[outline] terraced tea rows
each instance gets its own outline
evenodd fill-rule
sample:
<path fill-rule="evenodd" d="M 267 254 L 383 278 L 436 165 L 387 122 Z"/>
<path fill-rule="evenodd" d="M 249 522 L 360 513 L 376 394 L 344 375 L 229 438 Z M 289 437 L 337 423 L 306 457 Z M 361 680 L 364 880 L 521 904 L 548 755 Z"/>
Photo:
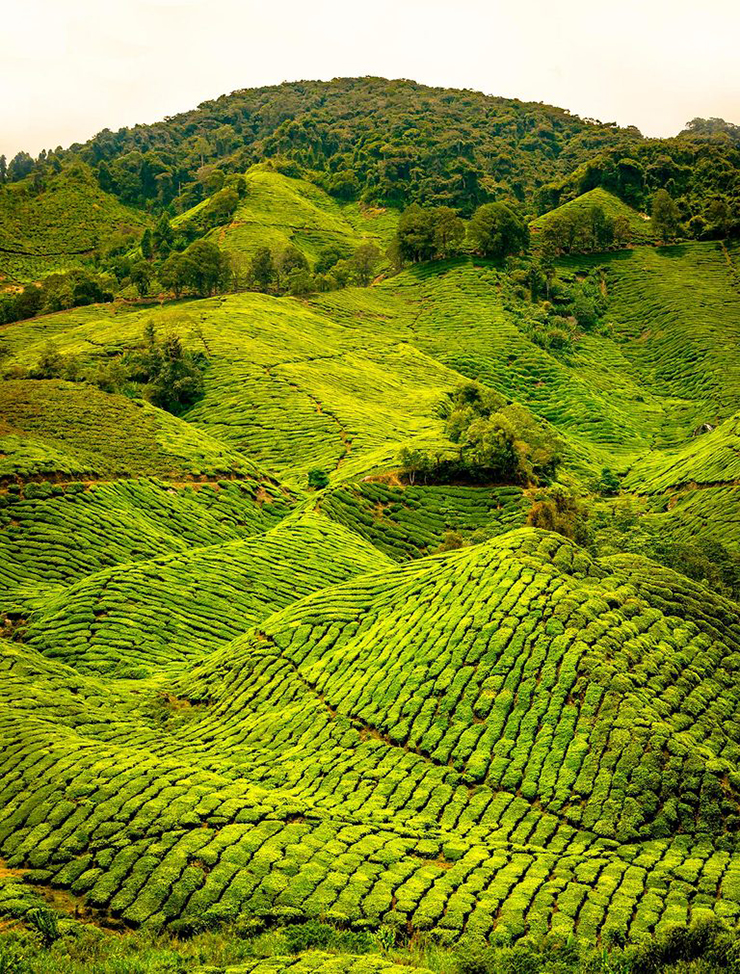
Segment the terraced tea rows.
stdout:
<path fill-rule="evenodd" d="M 365 575 L 300 600 L 168 685 L 168 692 L 195 705 L 174 711 L 166 724 L 146 696 L 86 677 L 23 646 L 6 648 L 2 678 L 4 753 L 0 849 L 11 868 L 31 866 L 35 879 L 61 885 L 131 923 L 182 924 L 246 914 L 277 918 L 321 917 L 362 926 L 394 921 L 452 942 L 463 932 L 479 935 L 557 932 L 595 939 L 611 930 L 637 935 L 706 913 L 740 917 L 740 862 L 736 848 L 739 737 L 733 660 L 740 645 L 740 627 L 731 607 L 665 569 L 623 558 L 600 564 L 556 536 L 527 529 L 467 550 Z"/>
<path fill-rule="evenodd" d="M 266 616 L 309 593 L 358 574 L 386 566 L 387 560 L 375 549 L 337 525 L 311 514 L 285 520 L 269 532 L 249 539 L 209 545 L 112 568 L 91 575 L 44 602 L 43 608 L 30 614 L 24 636 L 26 642 L 52 658 L 60 658 L 81 670 L 142 677 L 149 668 L 197 657 L 235 638 Z"/>
<path fill-rule="evenodd" d="M 0 285 L 24 283 L 34 281 L 51 272 L 79 265 L 82 260 L 90 257 L 101 242 L 110 240 L 115 234 L 140 233 L 148 222 L 148 218 L 139 211 L 127 207 L 114 197 L 102 191 L 92 172 L 82 165 L 66 169 L 49 179 L 49 186 L 39 194 L 26 184 L 5 186 L 0 214 Z"/>
<path fill-rule="evenodd" d="M 154 480 L 127 480 L 108 483 L 87 484 L 75 481 L 67 484 L 31 483 L 10 486 L 0 497 L 0 582 L 4 599 L 15 599 L 19 591 L 73 584 L 88 575 L 113 565 L 141 561 L 172 552 L 245 538 L 269 529 L 290 511 L 289 500 L 275 487 L 248 480 L 178 486 Z"/>
<path fill-rule="evenodd" d="M 89 307 L 14 325 L 3 332 L 2 420 L 0 515 L 0 741 L 0 918 L 34 910 L 34 888 L 64 890 L 84 907 L 121 923 L 184 935 L 236 919 L 280 925 L 318 919 L 352 931 L 426 932 L 438 942 L 574 936 L 591 944 L 641 936 L 712 915 L 740 925 L 740 689 L 740 618 L 736 604 L 683 576 L 633 555 L 597 559 L 558 534 L 523 527 L 536 494 L 534 486 L 400 483 L 399 452 L 404 446 L 451 452 L 441 407 L 464 378 L 474 378 L 529 409 L 563 445 L 562 479 L 582 505 L 605 466 L 620 473 L 623 498 L 599 500 L 600 509 L 633 503 L 641 519 L 678 540 L 740 545 L 738 510 L 737 294 L 725 252 L 713 243 L 562 260 L 569 275 L 602 264 L 609 306 L 604 327 L 581 336 L 571 356 L 556 356 L 533 343 L 502 302 L 500 268 L 466 259 L 417 267 L 369 288 L 338 291 L 303 300 L 247 294 L 178 303 L 174 308 Z M 177 419 L 149 404 L 78 383 L 16 377 L 36 364 L 50 340 L 62 352 L 92 363 L 138 344 L 149 321 L 207 357 L 204 396 Z M 255 172 L 244 205 L 282 215 L 293 239 L 314 252 L 289 213 L 314 206 L 327 234 L 357 228 L 348 208 L 311 197 L 290 198 L 283 176 Z M 380 959 L 314 954 L 247 965 L 244 971 L 389 971 Z M 309 489 L 307 475 L 318 467 L 330 485 Z"/>
<path fill-rule="evenodd" d="M 362 242 L 371 241 L 383 249 L 390 243 L 398 216 L 392 212 L 362 208 L 356 204 L 339 204 L 315 185 L 304 180 L 286 177 L 262 165 L 256 165 L 245 174 L 246 191 L 229 224 L 211 231 L 209 237 L 240 260 L 251 258 L 259 247 L 267 247 L 278 255 L 291 245 L 302 252 L 313 267 L 322 248 L 334 245 L 348 257 Z M 175 227 L 197 221 L 199 211 L 208 205 L 207 200 L 173 220 Z"/>
<path fill-rule="evenodd" d="M 450 531 L 466 537 L 482 531 L 488 538 L 521 525 L 529 506 L 520 488 L 482 488 L 463 486 L 419 486 L 395 487 L 380 483 L 362 483 L 350 486 L 340 486 L 320 500 L 320 510 L 347 526 L 393 558 L 402 559 L 430 553 L 443 542 Z"/>
<path fill-rule="evenodd" d="M 543 230 L 554 225 L 564 216 L 578 216 L 588 212 L 594 207 L 600 207 L 605 215 L 613 220 L 621 219 L 627 226 L 628 244 L 648 244 L 656 242 L 650 219 L 624 203 L 617 197 L 601 188 L 597 187 L 556 208 L 535 219 L 530 225 L 535 247 L 539 244 Z"/>
<path fill-rule="evenodd" d="M 3 439 L 3 454 L 0 458 L 0 483 L 32 479 L 47 480 L 137 476 L 168 476 L 174 478 L 239 476 L 254 479 L 260 475 L 254 463 L 207 436 L 195 433 L 187 424 L 141 400 L 111 395 L 85 385 L 55 380 L 11 380 L 0 383 L 1 432 Z"/>

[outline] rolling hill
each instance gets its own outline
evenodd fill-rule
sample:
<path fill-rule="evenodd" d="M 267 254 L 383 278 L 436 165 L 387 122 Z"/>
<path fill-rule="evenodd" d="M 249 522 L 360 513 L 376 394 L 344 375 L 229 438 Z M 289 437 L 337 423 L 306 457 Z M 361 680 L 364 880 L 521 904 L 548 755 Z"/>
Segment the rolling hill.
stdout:
<path fill-rule="evenodd" d="M 97 179 L 89 167 L 76 163 L 49 177 L 43 188 L 35 189 L 30 180 L 8 185 L 0 195 L 0 290 L 38 280 L 51 272 L 68 269 L 92 257 L 102 243 L 110 244 L 114 239 L 140 235 L 148 220 L 146 215 L 121 203 L 117 198 L 101 190 Z"/>
<path fill-rule="evenodd" d="M 391 241 L 397 220 L 396 211 L 336 201 L 319 187 L 304 180 L 286 176 L 263 165 L 256 165 L 245 174 L 245 193 L 229 223 L 213 229 L 205 238 L 215 240 L 232 257 L 252 258 L 259 247 L 266 247 L 278 254 L 290 245 L 297 248 L 313 267 L 321 249 L 334 246 L 348 257 L 360 243 L 369 241 L 385 249 Z M 199 216 L 213 198 L 209 197 L 174 219 L 174 229 L 199 226 Z"/>

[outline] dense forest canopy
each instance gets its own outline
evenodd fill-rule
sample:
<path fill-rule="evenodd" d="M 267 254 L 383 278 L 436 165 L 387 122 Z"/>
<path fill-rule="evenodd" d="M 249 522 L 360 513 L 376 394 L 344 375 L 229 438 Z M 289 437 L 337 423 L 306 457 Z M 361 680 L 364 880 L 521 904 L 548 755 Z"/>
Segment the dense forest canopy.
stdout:
<path fill-rule="evenodd" d="M 152 124 L 102 131 L 86 143 L 41 153 L 35 161 L 24 151 L 8 162 L 0 158 L 0 183 L 28 180 L 32 191 L 41 193 L 50 174 L 74 160 L 90 165 L 102 188 L 130 207 L 181 212 L 214 192 L 214 173 L 243 172 L 256 162 L 272 158 L 286 173 L 311 179 L 339 200 L 359 200 L 367 204 L 400 207 L 413 203 L 451 206 L 466 218 L 482 203 L 503 200 L 519 203 L 529 214 L 542 213 L 596 187 L 603 187 L 634 207 L 649 209 L 653 193 L 663 187 L 675 198 L 686 224 L 694 218 L 694 236 L 736 225 L 740 191 L 740 127 L 720 119 L 692 119 L 675 139 L 647 139 L 635 128 L 585 119 L 546 104 L 489 96 L 475 91 L 425 87 L 412 81 L 369 77 L 297 82 L 238 91 L 201 104 L 197 109 Z"/>
<path fill-rule="evenodd" d="M 189 204 L 202 192 L 197 176 L 204 166 L 217 164 L 238 171 L 266 157 L 282 156 L 315 173 L 328 190 L 341 198 L 361 197 L 368 202 L 399 205 L 412 201 L 450 204 L 469 212 L 477 203 L 506 194 L 525 201 L 542 181 L 568 173 L 595 151 L 641 139 L 639 131 L 585 120 L 548 105 L 487 96 L 477 92 L 425 87 L 412 81 L 359 78 L 319 82 L 305 81 L 235 92 L 158 123 L 102 132 L 85 144 L 42 154 L 36 163 L 25 153 L 10 163 L 9 176 L 12 180 L 74 156 L 96 168 L 102 186 L 130 205 L 170 204 L 185 188 Z"/>

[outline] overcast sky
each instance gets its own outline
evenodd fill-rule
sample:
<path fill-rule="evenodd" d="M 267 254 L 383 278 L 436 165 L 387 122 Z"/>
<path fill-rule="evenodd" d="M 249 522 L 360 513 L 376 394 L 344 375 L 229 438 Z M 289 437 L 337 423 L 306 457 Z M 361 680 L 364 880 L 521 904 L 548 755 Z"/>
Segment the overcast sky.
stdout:
<path fill-rule="evenodd" d="M 84 141 L 101 129 L 155 121 L 231 90 L 292 80 L 369 75 L 412 78 L 427 84 L 478 89 L 488 93 L 551 103 L 588 117 L 638 126 L 646 135 L 674 135 L 693 116 L 720 116 L 740 124 L 740 2 L 736 0 L 455 0 L 145 0 L 0 0 L 0 151 L 9 157 L 22 148 L 35 155 L 42 149 Z"/>

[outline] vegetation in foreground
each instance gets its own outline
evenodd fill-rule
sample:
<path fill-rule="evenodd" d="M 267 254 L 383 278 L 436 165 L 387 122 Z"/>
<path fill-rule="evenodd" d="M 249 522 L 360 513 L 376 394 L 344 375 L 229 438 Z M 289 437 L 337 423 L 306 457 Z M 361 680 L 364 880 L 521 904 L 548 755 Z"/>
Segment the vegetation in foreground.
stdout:
<path fill-rule="evenodd" d="M 199 972 L 205 974 L 401 974 L 405 971 L 427 974 L 658 974 L 700 974 L 712 972 L 734 974 L 740 969 L 740 941 L 737 934 L 718 923 L 700 923 L 690 928 L 677 926 L 658 937 L 635 944 L 586 945 L 554 938 L 511 945 L 463 942 L 453 949 L 440 946 L 424 935 L 408 940 L 401 931 L 389 925 L 374 933 L 341 929 L 319 921 L 260 930 L 261 924 L 246 919 L 215 931 L 194 932 L 184 939 L 161 933 L 118 933 L 91 924 L 62 917 L 45 907 L 34 909 L 24 923 L 12 922 L 0 934 L 0 970 L 5 974 L 55 974 L 62 970 L 71 974 L 159 974 L 166 972 Z"/>

